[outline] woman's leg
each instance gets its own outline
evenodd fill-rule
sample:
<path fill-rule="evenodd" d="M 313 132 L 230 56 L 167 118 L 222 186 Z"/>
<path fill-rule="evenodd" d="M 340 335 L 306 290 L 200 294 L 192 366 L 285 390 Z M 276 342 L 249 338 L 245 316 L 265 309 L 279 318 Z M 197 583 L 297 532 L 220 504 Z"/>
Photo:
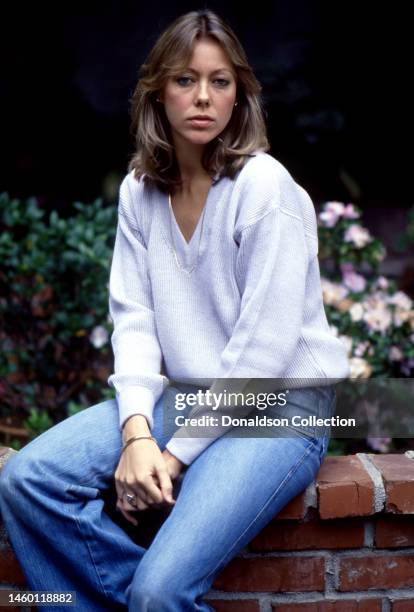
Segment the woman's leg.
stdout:
<path fill-rule="evenodd" d="M 146 549 L 137 545 L 117 523 L 112 520 L 104 510 L 104 501 L 100 494 L 114 489 L 114 474 L 119 461 L 122 442 L 118 419 L 118 408 L 115 400 L 109 400 L 88 408 L 60 422 L 26 445 L 7 462 L 0 476 L 0 509 L 10 540 L 27 580 L 30 590 L 75 591 L 77 598 L 76 610 L 87 612 L 127 609 L 125 591 L 133 576 L 139 561 Z M 152 433 L 162 450 L 168 440 L 165 430 L 164 414 L 172 414 L 176 388 L 169 386 L 154 408 L 154 427 Z"/>
<path fill-rule="evenodd" d="M 326 448 L 326 438 L 318 439 L 301 434 L 295 438 L 235 438 L 225 435 L 203 452 L 184 474 L 176 503 L 148 550 L 139 546 L 105 513 L 101 493 L 113 486 L 113 477 L 121 451 L 117 403 L 112 400 L 91 407 L 59 423 L 26 446 L 7 463 L 0 477 L 0 508 L 11 542 L 32 590 L 75 591 L 77 596 L 76 609 L 82 611 L 123 610 L 128 602 L 129 610 L 211 610 L 200 598 L 210 587 L 218 571 L 293 497 L 306 487 L 314 477 Z M 177 389 L 169 386 L 154 408 L 154 427 L 152 433 L 163 450 L 175 427 L 165 423 L 174 417 L 174 400 Z M 314 400 L 308 394 L 307 399 L 309 406 Z M 307 403 L 299 397 L 298 405 Z"/>
<path fill-rule="evenodd" d="M 314 427 L 307 432 L 306 428 L 286 431 L 289 437 L 235 437 L 228 432 L 212 444 L 192 463 L 185 473 L 176 504 L 137 567 L 133 580 L 127 590 L 130 611 L 163 612 L 208 611 L 213 609 L 201 598 L 210 588 L 218 572 L 263 529 L 266 524 L 293 498 L 301 492 L 314 480 L 327 449 L 329 438 L 329 429 L 320 430 L 319 437 Z M 289 414 L 325 416 L 333 414 L 335 399 L 333 389 L 312 388 L 293 391 L 285 412 Z"/>

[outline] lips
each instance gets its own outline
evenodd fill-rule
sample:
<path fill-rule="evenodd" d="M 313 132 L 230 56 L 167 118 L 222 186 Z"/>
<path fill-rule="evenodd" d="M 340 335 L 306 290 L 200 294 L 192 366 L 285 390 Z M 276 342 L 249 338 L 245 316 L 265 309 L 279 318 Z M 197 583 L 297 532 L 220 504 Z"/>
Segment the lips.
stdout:
<path fill-rule="evenodd" d="M 206 118 L 200 119 L 202 118 L 191 118 L 189 120 L 193 126 L 200 127 L 205 127 L 211 124 L 213 121 L 212 119 Z"/>

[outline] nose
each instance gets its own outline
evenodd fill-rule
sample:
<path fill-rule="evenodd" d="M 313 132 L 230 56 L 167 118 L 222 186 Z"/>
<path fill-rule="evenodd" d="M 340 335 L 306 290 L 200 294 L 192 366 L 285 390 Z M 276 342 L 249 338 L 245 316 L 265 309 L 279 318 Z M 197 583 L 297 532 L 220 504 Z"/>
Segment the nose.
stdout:
<path fill-rule="evenodd" d="M 209 96 L 207 83 L 203 81 L 202 81 L 199 86 L 197 93 L 197 104 L 200 105 L 200 104 L 205 105 L 209 104 Z"/>

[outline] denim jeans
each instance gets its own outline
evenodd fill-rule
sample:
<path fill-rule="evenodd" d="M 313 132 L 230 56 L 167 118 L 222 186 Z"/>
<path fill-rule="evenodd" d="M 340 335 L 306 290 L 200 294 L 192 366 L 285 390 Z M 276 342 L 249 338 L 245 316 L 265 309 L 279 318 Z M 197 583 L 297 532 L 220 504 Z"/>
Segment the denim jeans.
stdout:
<path fill-rule="evenodd" d="M 203 598 L 211 587 L 217 574 L 275 517 L 289 501 L 304 490 L 315 478 L 329 443 L 330 427 L 316 434 L 314 429 L 291 429 L 288 437 L 236 437 L 225 433 L 200 454 L 175 482 L 174 497 L 177 501 L 162 523 L 148 547 L 141 546 L 105 511 L 103 493 L 114 486 L 114 473 L 119 462 L 122 445 L 116 400 L 108 400 L 92 406 L 60 422 L 27 444 L 6 463 L 0 478 L 0 508 L 9 538 L 31 590 L 76 591 L 76 609 L 84 612 L 128 610 L 136 612 L 173 612 L 214 610 Z M 290 406 L 319 416 L 334 415 L 336 392 L 332 385 L 295 390 L 290 396 Z M 164 419 L 166 414 L 174 417 L 174 397 L 183 387 L 169 385 L 154 407 L 154 425 L 152 433 L 162 451 L 168 441 Z M 55 605 L 51 609 L 66 610 L 66 606 Z"/>

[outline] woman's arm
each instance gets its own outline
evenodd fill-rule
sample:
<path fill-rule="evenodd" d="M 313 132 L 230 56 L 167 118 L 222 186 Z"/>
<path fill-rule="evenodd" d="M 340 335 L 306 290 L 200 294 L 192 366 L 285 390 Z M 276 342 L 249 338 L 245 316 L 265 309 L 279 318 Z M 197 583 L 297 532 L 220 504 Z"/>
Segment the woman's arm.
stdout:
<path fill-rule="evenodd" d="M 114 373 L 108 378 L 108 384 L 116 389 L 123 443 L 134 436 L 149 437 L 153 425 L 153 407 L 167 385 L 169 380 L 161 374 L 162 356 L 155 325 L 155 316 L 148 276 L 147 251 L 142 235 L 132 211 L 133 198 L 129 183 L 133 179 L 127 175 L 121 185 L 118 212 L 118 222 L 109 283 L 109 309 L 115 327 L 111 338 L 114 356 Z M 139 439 L 128 445 L 121 454 L 114 476 L 118 496 L 117 507 L 129 522 L 137 523 L 132 513 L 150 506 L 166 503 L 173 504 L 171 479 L 177 476 L 182 465 L 177 458 L 171 458 L 169 451 L 162 453 L 153 440 Z M 131 506 L 125 494 L 135 495 L 135 503 Z"/>
<path fill-rule="evenodd" d="M 153 426 L 152 414 L 154 405 L 168 384 L 168 379 L 161 374 L 161 366 L 162 356 L 155 325 L 155 316 L 148 276 L 146 247 L 132 211 L 132 197 L 129 181 L 135 180 L 128 174 L 121 183 L 118 211 L 118 222 L 109 281 L 109 309 L 114 327 L 111 340 L 114 356 L 114 371 L 108 379 L 108 384 L 115 389 L 119 408 L 119 422 L 121 428 L 126 420 L 134 414 L 144 415 L 149 429 Z M 139 421 L 135 420 L 129 424 L 129 429 Z"/>

